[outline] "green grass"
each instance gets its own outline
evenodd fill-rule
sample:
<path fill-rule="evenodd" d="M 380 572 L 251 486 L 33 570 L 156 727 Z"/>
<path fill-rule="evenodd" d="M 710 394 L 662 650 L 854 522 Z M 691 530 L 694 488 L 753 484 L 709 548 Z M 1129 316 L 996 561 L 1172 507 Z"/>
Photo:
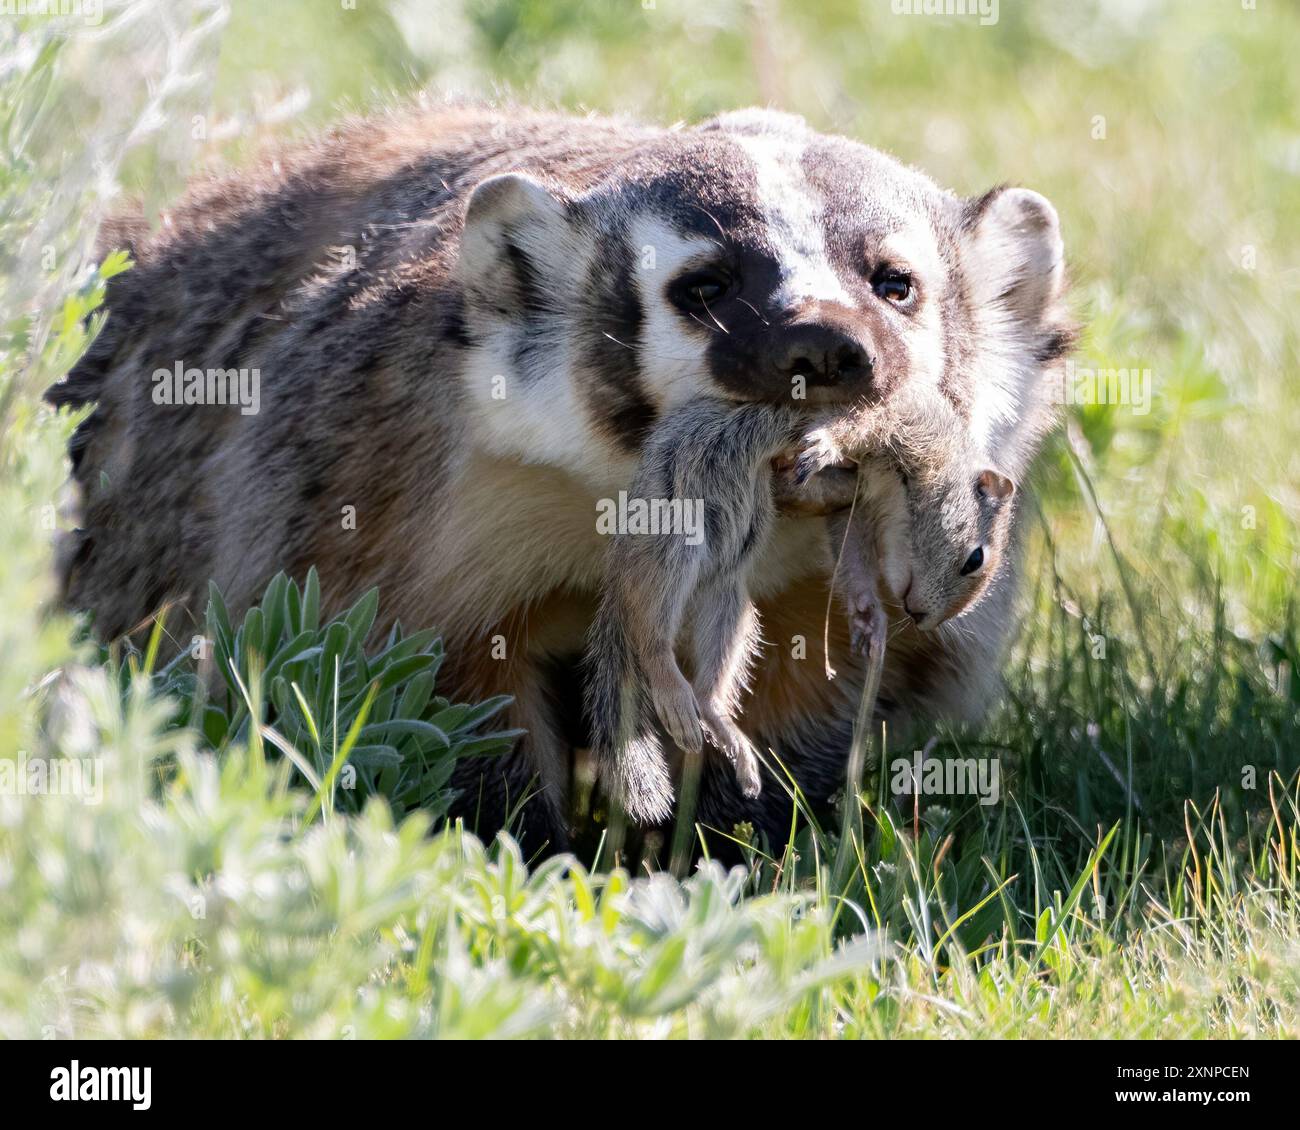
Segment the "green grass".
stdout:
<path fill-rule="evenodd" d="M 1300 14 L 1281 5 L 1151 3 L 1130 19 L 1119 4 L 1003 4 L 998 25 L 889 15 L 888 1 L 693 5 L 474 0 L 339 9 L 284 0 L 237 4 L 224 35 L 197 4 L 139 5 L 145 17 L 65 41 L 51 21 L 0 21 L 0 201 L 0 758 L 98 758 L 103 799 L 0 795 L 0 1035 L 434 1036 L 499 1035 L 1162 1037 L 1300 1035 L 1300 642 L 1296 590 L 1300 465 L 1295 264 L 1300 248 L 1300 77 L 1289 63 Z M 240 672 L 210 699 L 185 658 L 161 672 L 150 655 L 100 655 L 52 605 L 50 528 L 66 522 L 62 449 L 70 424 L 38 408 L 38 393 L 76 358 L 114 262 L 86 270 L 105 178 L 158 203 L 175 191 L 184 161 L 239 161 L 266 136 L 300 134 L 419 81 L 671 120 L 768 99 L 896 153 L 964 193 L 1007 179 L 1043 190 L 1060 210 L 1084 334 L 1078 363 L 1152 370 L 1151 408 L 1079 407 L 1041 460 L 1021 636 L 1007 666 L 1005 700 L 981 729 L 936 733 L 936 754 L 1000 758 L 1000 802 L 897 803 L 876 755 L 840 826 L 799 825 L 788 844 L 747 844 L 745 868 L 629 877 L 603 859 L 526 864 L 507 840 L 485 847 L 458 829 L 433 834 L 452 757 L 502 740 L 433 692 L 440 644 L 417 630 L 385 658 L 359 650 L 369 595 L 340 627 L 303 622 L 308 594 L 281 583 L 251 620 L 212 631 Z M 340 770 L 359 749 L 371 759 L 351 789 Z"/>

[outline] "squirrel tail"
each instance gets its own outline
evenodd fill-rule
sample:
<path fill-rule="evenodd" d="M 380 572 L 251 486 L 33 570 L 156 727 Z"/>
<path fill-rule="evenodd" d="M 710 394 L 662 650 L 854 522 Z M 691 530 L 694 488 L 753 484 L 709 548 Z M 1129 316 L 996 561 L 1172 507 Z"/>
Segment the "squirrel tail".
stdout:
<path fill-rule="evenodd" d="M 591 729 L 592 745 L 600 778 L 636 823 L 647 826 L 667 821 L 672 814 L 673 788 L 666 760 L 637 660 L 616 609 L 604 600 L 593 625 L 588 649 L 586 703 Z"/>

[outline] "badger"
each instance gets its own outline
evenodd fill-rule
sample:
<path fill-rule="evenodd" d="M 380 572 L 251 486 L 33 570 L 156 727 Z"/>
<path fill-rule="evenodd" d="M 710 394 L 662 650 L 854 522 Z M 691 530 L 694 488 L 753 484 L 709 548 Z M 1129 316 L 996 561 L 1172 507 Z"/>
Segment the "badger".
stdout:
<path fill-rule="evenodd" d="M 131 632 L 166 602 L 197 619 L 211 578 L 235 611 L 252 603 L 273 574 L 319 568 L 327 612 L 377 584 L 383 630 L 395 620 L 439 629 L 447 646 L 442 693 L 468 699 L 508 693 L 510 722 L 527 733 L 509 755 L 458 769 L 459 810 L 485 834 L 509 821 L 532 842 L 565 844 L 574 749 L 585 740 L 570 683 L 594 614 L 608 540 L 594 522 L 599 503 L 627 489 L 655 421 L 695 398 L 847 407 L 913 384 L 950 401 L 978 445 L 1018 482 L 1054 419 L 1047 377 L 1071 346 L 1058 215 L 1040 194 L 1007 186 L 964 199 L 882 153 L 778 112 L 750 109 L 671 129 L 618 119 L 424 102 L 348 122 L 235 173 L 198 178 L 155 229 L 138 209 L 114 218 L 100 234 L 102 250 L 125 246 L 136 266 L 109 282 L 105 330 L 49 400 L 57 406 L 95 405 L 69 445 L 81 516 L 61 552 L 63 596 L 107 639 Z M 765 639 L 737 722 L 814 802 L 840 785 L 862 673 L 839 617 L 822 640 L 831 557 L 811 528 L 852 499 L 851 475 L 830 488 L 832 468 L 777 498 L 780 512 L 748 578 Z M 921 633 L 901 622 L 892 637 L 877 710 L 894 725 L 979 717 L 995 697 L 998 663 L 1011 629 L 1017 568 L 1007 567 L 959 632 Z M 776 840 L 789 828 L 790 783 L 747 798 L 729 771 L 705 774 L 699 816 L 724 827 L 745 819 Z M 156 402 L 153 373 L 244 369 L 259 376 L 259 407 Z"/>

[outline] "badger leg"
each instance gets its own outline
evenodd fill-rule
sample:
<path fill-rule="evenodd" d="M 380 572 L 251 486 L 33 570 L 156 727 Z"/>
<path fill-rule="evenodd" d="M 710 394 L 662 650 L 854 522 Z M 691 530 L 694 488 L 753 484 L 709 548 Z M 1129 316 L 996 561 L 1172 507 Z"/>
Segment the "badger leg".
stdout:
<path fill-rule="evenodd" d="M 458 761 L 450 781 L 459 794 L 451 807 L 451 817 L 463 819 L 469 829 L 487 840 L 499 830 L 510 830 L 528 855 L 544 847 L 552 851 L 568 850 L 569 746 L 553 704 L 541 656 L 518 656 L 510 662 L 508 682 L 496 683 L 499 674 L 480 663 L 478 672 L 461 667 L 457 673 L 457 687 L 469 687 L 471 699 L 508 689 L 513 700 L 505 709 L 504 725 L 525 730 L 514 748 L 498 757 Z M 465 645 L 460 652 L 462 658 L 470 653 L 472 645 Z"/>

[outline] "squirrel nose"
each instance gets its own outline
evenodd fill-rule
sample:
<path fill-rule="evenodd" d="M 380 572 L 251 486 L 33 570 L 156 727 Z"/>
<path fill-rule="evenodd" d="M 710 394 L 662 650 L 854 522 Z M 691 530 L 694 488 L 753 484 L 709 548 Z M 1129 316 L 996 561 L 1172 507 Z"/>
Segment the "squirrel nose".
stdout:
<path fill-rule="evenodd" d="M 903 595 L 902 602 L 905 613 L 911 618 L 918 628 L 923 628 L 923 622 L 928 618 L 928 613 L 913 608 L 910 603 L 911 587 L 910 583 L 907 590 Z"/>
<path fill-rule="evenodd" d="M 872 377 L 873 361 L 862 343 L 844 329 L 825 323 L 807 323 L 791 327 L 783 333 L 774 351 L 773 361 L 776 369 L 785 376 L 803 376 L 809 386 L 851 386 L 868 382 Z"/>

